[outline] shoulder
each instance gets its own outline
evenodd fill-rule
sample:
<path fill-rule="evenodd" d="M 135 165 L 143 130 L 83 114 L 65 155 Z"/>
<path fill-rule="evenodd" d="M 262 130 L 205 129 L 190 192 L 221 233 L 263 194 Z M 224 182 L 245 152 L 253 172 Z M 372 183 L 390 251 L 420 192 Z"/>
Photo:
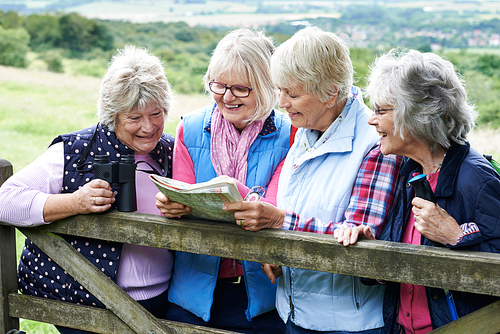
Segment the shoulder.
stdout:
<path fill-rule="evenodd" d="M 160 141 L 165 148 L 170 148 L 172 149 L 174 147 L 175 139 L 172 135 L 165 133 L 163 133 L 160 139 Z"/>
<path fill-rule="evenodd" d="M 490 163 L 486 160 L 482 154 L 471 148 L 468 153 L 465 157 L 460 167 L 459 173 L 459 178 L 463 181 L 469 183 L 485 182 L 492 181 L 496 181 L 500 183 L 499 175 L 496 172 Z"/>
<path fill-rule="evenodd" d="M 181 117 L 185 125 L 189 126 L 194 123 L 194 124 L 198 124 L 198 123 L 202 124 L 206 123 L 206 120 L 209 120 L 213 111 L 215 108 L 215 103 L 193 111 Z"/>

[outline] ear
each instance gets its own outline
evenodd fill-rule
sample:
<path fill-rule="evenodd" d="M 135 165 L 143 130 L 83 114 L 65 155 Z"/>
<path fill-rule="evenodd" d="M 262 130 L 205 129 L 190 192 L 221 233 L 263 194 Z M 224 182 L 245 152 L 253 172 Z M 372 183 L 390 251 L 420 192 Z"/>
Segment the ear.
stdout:
<path fill-rule="evenodd" d="M 337 90 L 336 90 L 334 95 L 329 99 L 326 102 L 326 103 L 328 106 L 328 107 L 332 108 L 335 104 L 337 102 L 337 98 L 338 94 L 337 95 Z"/>

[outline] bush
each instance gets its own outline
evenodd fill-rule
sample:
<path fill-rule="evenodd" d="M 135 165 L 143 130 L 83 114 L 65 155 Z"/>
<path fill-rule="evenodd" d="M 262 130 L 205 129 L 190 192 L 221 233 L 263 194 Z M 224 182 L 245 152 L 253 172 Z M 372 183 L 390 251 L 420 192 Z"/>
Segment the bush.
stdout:
<path fill-rule="evenodd" d="M 54 52 L 48 52 L 41 57 L 43 61 L 47 64 L 47 69 L 50 71 L 58 73 L 63 73 L 64 71 L 63 65 L 62 61 L 61 56 Z"/>
<path fill-rule="evenodd" d="M 0 27 L 0 64 L 2 65 L 20 67 L 27 67 L 27 61 L 26 57 L 29 49 L 28 44 L 29 46 L 30 37 L 27 31 L 23 28 L 9 29 L 5 29 L 2 27 Z"/>

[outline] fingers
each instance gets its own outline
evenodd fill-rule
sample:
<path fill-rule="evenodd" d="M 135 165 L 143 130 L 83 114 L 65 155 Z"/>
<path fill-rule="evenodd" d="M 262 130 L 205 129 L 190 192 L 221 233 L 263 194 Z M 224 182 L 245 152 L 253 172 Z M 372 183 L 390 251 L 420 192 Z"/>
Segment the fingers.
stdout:
<path fill-rule="evenodd" d="M 282 271 L 281 266 L 274 265 L 262 263 L 261 266 L 262 269 L 266 275 L 270 280 L 273 283 L 271 284 L 275 284 L 276 283 L 276 279 L 281 275 Z"/>
<path fill-rule="evenodd" d="M 165 217 L 170 218 L 178 218 L 181 216 L 189 214 L 191 212 L 191 208 L 184 205 L 180 203 L 171 201 L 163 194 L 160 192 L 156 194 L 156 203 L 155 201 L 156 206 Z"/>
<path fill-rule="evenodd" d="M 376 240 L 368 225 L 361 225 L 356 227 L 346 228 L 341 228 L 335 229 L 334 233 L 334 237 L 337 238 L 337 241 L 345 246 L 351 245 L 356 243 L 360 238 L 364 238 L 372 240 Z"/>

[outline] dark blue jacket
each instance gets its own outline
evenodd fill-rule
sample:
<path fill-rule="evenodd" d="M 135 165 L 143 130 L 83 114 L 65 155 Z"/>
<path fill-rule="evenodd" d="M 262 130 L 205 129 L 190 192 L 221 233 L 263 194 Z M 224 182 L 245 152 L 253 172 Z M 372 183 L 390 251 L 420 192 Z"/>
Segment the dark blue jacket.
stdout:
<path fill-rule="evenodd" d="M 485 158 L 467 144 L 463 145 L 453 143 L 447 152 L 440 171 L 435 191 L 437 204 L 447 212 L 460 224 L 473 222 L 477 224 L 480 231 L 473 239 L 459 243 L 455 246 L 437 244 L 425 238 L 424 245 L 485 252 L 500 253 L 500 177 Z M 390 239 L 400 243 L 405 226 L 409 219 L 412 207 L 411 202 L 414 197 L 414 190 L 407 182 L 415 172 L 422 173 L 421 165 L 410 159 L 404 165 L 401 170 L 402 186 L 401 197 L 396 208 Z M 426 291 L 432 324 L 434 329 L 451 322 L 450 312 L 442 289 L 426 287 Z M 459 316 L 463 316 L 496 301 L 497 297 L 452 291 Z M 400 284 L 388 282 L 384 303 L 384 319 L 387 333 L 397 333 L 396 326 Z"/>
<path fill-rule="evenodd" d="M 18 283 L 20 291 L 25 294 L 104 308 L 102 303 L 90 293 L 28 239 L 26 239 L 18 270 Z M 132 150 L 124 145 L 117 139 L 115 134 L 105 127 L 98 125 L 95 138 L 93 138 L 96 126 L 91 127 L 57 137 L 51 145 L 63 141 L 65 160 L 63 186 L 61 193 L 71 193 L 91 180 L 94 176 L 92 166 L 95 155 L 108 153 L 111 161 L 119 160 L 122 155 L 133 154 Z M 116 283 L 120 256 L 122 247 L 120 243 L 70 236 L 64 236 L 69 243 L 103 272 Z M 163 134 L 157 146 L 150 154 L 162 167 L 162 174 L 171 177 L 172 156 L 174 141 L 172 136 Z M 88 145 L 91 145 L 88 153 L 81 161 L 80 168 L 78 162 Z"/>

